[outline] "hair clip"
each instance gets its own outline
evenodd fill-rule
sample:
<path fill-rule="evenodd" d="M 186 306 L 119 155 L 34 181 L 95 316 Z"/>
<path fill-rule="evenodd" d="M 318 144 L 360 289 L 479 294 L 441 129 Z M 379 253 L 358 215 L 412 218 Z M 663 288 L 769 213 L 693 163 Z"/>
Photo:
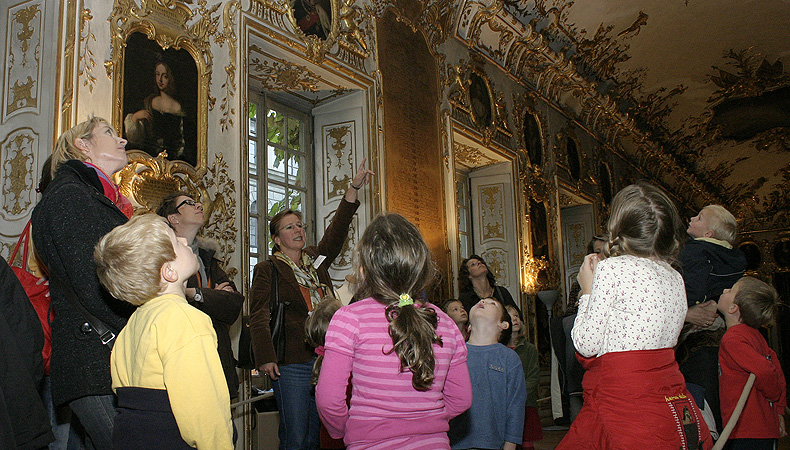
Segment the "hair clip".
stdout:
<path fill-rule="evenodd" d="M 413 305 L 414 301 L 413 300 L 409 294 L 404 293 L 399 296 L 398 306 L 401 307 L 409 305 Z"/>

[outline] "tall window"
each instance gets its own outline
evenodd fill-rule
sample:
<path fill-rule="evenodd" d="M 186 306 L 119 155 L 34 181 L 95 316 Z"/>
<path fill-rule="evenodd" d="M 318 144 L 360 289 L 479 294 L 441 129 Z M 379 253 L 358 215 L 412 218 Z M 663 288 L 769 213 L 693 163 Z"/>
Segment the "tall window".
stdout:
<path fill-rule="evenodd" d="M 460 249 L 460 258 L 464 259 L 470 256 L 471 247 L 472 249 L 471 240 L 472 236 L 469 191 L 469 181 L 467 175 L 457 170 L 456 175 L 456 196 L 458 216 L 458 228 Z"/>
<path fill-rule="evenodd" d="M 252 96 L 249 105 L 249 219 L 250 241 L 250 272 L 258 261 L 265 259 L 270 252 L 272 241 L 269 235 L 269 221 L 276 213 L 289 208 L 302 213 L 304 224 L 313 223 L 312 210 L 312 179 L 307 174 L 311 174 L 311 139 L 308 115 L 274 102 L 266 96 Z"/>

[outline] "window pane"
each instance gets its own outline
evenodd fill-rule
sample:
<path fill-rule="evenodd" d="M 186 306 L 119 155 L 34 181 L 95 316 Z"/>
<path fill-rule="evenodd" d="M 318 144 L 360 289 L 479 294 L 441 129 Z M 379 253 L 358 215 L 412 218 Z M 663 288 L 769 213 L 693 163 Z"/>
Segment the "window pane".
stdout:
<path fill-rule="evenodd" d="M 466 235 L 461 235 L 460 238 L 460 257 L 464 259 L 468 257 L 469 255 L 468 244 L 468 240 Z"/>
<path fill-rule="evenodd" d="M 267 174 L 269 179 L 278 181 L 285 184 L 285 174 L 286 166 L 284 162 L 285 157 L 285 153 L 282 149 L 269 145 L 267 155 Z"/>
<path fill-rule="evenodd" d="M 293 118 L 289 118 L 287 122 L 288 124 L 288 147 L 291 149 L 300 149 L 300 129 L 301 123 L 297 119 Z"/>
<path fill-rule="evenodd" d="M 250 217 L 250 252 L 258 253 L 258 219 L 255 217 Z"/>
<path fill-rule="evenodd" d="M 289 191 L 290 197 L 290 203 L 289 208 L 295 211 L 302 211 L 303 197 L 304 192 L 298 191 Z"/>
<path fill-rule="evenodd" d="M 456 183 L 456 191 L 457 201 L 458 205 L 464 206 L 466 203 L 466 194 L 465 183 L 461 181 L 460 181 Z"/>
<path fill-rule="evenodd" d="M 249 142 L 249 172 L 253 175 L 257 175 L 257 141 L 250 139 Z"/>
<path fill-rule="evenodd" d="M 258 193 L 257 186 L 257 180 L 252 178 L 249 181 L 249 213 L 252 215 L 258 215 L 257 202 L 257 197 Z"/>
<path fill-rule="evenodd" d="M 284 209 L 285 202 L 286 196 L 286 187 L 271 183 L 268 186 L 268 216 L 272 217 L 280 211 Z"/>
<path fill-rule="evenodd" d="M 284 126 L 285 116 L 273 110 L 269 110 L 267 117 L 267 138 L 269 142 L 277 144 L 283 144 Z"/>
<path fill-rule="evenodd" d="M 250 263 L 249 270 L 250 268 L 249 277 L 250 282 L 252 282 L 254 270 L 255 265 L 258 263 L 258 257 L 254 257 L 252 255 L 250 258 Z"/>
<path fill-rule="evenodd" d="M 288 184 L 295 187 L 302 187 L 302 174 L 304 165 L 303 160 L 304 158 L 298 155 L 291 154 L 287 162 L 288 172 Z"/>
<path fill-rule="evenodd" d="M 257 104 L 250 102 L 249 105 L 248 115 L 249 119 L 249 132 L 250 136 L 257 136 Z"/>
<path fill-rule="evenodd" d="M 467 233 L 468 232 L 467 227 L 467 211 L 464 209 L 459 209 L 458 214 L 458 222 L 459 232 L 463 233 Z"/>

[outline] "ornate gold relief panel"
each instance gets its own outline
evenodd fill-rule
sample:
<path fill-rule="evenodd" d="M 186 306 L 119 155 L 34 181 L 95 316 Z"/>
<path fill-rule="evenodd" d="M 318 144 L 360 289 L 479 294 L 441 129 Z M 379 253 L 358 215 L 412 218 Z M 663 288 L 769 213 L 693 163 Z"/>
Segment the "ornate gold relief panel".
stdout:
<path fill-rule="evenodd" d="M 114 98 L 113 113 L 113 125 L 119 130 L 125 130 L 123 112 L 129 110 L 129 105 L 123 105 L 126 91 L 130 86 L 130 80 L 125 79 L 135 68 L 127 67 L 126 62 L 132 54 L 127 55 L 127 44 L 134 33 L 142 33 L 150 40 L 155 41 L 163 54 L 168 51 L 171 56 L 182 50 L 188 53 L 194 60 L 195 79 L 186 88 L 185 98 L 195 98 L 195 138 L 196 154 L 193 161 L 199 177 L 206 171 L 207 157 L 208 111 L 213 108 L 215 101 L 210 92 L 213 57 L 210 38 L 214 37 L 215 41 L 224 42 L 229 37 L 218 31 L 219 17 L 215 15 L 221 3 L 209 7 L 202 1 L 193 10 L 183 2 L 170 0 L 141 0 L 139 7 L 134 0 L 116 0 L 110 18 L 112 59 L 104 63 L 108 76 L 112 77 Z M 154 77 L 161 64 L 153 54 L 149 61 L 150 73 L 143 70 L 139 75 Z M 179 107 L 179 113 L 189 118 L 190 112 Z M 177 159 L 171 149 L 168 158 Z M 185 140 L 188 132 L 184 130 Z"/>
<path fill-rule="evenodd" d="M 27 1 L 8 8 L 5 40 L 7 44 L 5 50 L 6 58 L 4 78 L 4 84 L 3 121 L 7 120 L 11 115 L 22 112 L 29 112 L 38 113 L 38 103 L 40 87 L 40 58 L 42 50 L 43 14 L 43 1 Z"/>
<path fill-rule="evenodd" d="M 504 185 L 503 183 L 492 184 L 479 186 L 482 210 L 480 219 L 482 244 L 486 244 L 491 240 L 496 240 L 503 241 L 508 233 L 506 229 L 506 224 L 504 208 L 505 200 Z"/>
<path fill-rule="evenodd" d="M 235 224 L 236 209 L 235 182 L 228 172 L 228 167 L 221 153 L 216 155 L 212 165 L 204 169 L 206 176 L 198 176 L 196 169 L 185 163 L 178 161 L 170 161 L 160 155 L 154 158 L 143 152 L 133 150 L 128 152 L 129 164 L 114 176 L 122 194 L 128 197 L 138 211 L 155 211 L 164 196 L 175 191 L 182 191 L 193 195 L 203 206 L 205 222 L 201 231 L 201 235 L 217 241 L 221 247 L 218 256 L 224 258 L 223 265 L 227 265 L 235 248 L 238 230 Z M 237 272 L 237 268 L 225 268 L 232 279 Z"/>
<path fill-rule="evenodd" d="M 11 132 L 0 144 L 0 155 L 2 155 L 2 193 L 3 203 L 0 212 L 4 219 L 9 220 L 17 218 L 24 214 L 33 204 L 35 192 L 34 183 L 35 176 L 33 172 L 35 167 L 36 152 L 39 146 L 39 137 L 32 128 L 20 128 Z"/>
<path fill-rule="evenodd" d="M 508 254 L 503 248 L 491 248 L 483 252 L 481 255 L 485 260 L 489 268 L 496 278 L 498 285 L 505 286 L 510 284 L 510 279 L 508 271 Z"/>
<path fill-rule="evenodd" d="M 330 275 L 333 281 L 335 288 L 339 288 L 344 282 L 344 276 L 352 272 L 352 266 L 353 250 L 356 246 L 359 226 L 358 216 L 355 214 L 350 225 L 348 237 L 344 243 L 340 253 L 333 263 L 330 270 Z M 334 217 L 335 211 L 331 211 L 327 216 L 323 218 L 323 229 L 326 230 Z"/>
<path fill-rule="evenodd" d="M 325 196 L 324 201 L 325 203 L 339 198 L 343 196 L 351 181 L 351 176 L 354 172 L 353 150 L 356 145 L 354 141 L 356 134 L 356 123 L 351 121 L 341 123 L 322 126 L 323 146 L 325 153 L 324 158 L 326 165 L 322 171 L 324 176 Z M 340 173 L 342 177 L 338 178 Z"/>

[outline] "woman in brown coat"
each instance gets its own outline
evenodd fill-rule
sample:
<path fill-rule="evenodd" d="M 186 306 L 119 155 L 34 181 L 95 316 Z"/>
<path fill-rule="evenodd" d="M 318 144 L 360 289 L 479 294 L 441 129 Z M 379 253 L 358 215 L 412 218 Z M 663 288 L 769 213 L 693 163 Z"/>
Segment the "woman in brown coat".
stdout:
<path fill-rule="evenodd" d="M 365 160 L 363 160 L 321 241 L 315 246 L 305 247 L 306 236 L 300 213 L 290 210 L 282 211 L 273 217 L 270 223 L 270 231 L 274 244 L 270 258 L 257 264 L 254 270 L 251 293 L 251 335 L 256 364 L 260 371 L 271 378 L 280 416 L 279 436 L 281 449 L 318 449 L 320 424 L 311 383 L 314 349 L 305 343 L 304 323 L 313 307 L 326 295 L 332 293 L 332 285 L 328 270 L 334 260 L 341 252 L 353 216 L 359 205 L 357 198 L 358 190 L 369 181 L 372 172 L 364 168 Z M 269 324 L 272 276 L 276 269 L 278 302 L 286 304 L 284 318 L 285 351 L 277 358 Z"/>

